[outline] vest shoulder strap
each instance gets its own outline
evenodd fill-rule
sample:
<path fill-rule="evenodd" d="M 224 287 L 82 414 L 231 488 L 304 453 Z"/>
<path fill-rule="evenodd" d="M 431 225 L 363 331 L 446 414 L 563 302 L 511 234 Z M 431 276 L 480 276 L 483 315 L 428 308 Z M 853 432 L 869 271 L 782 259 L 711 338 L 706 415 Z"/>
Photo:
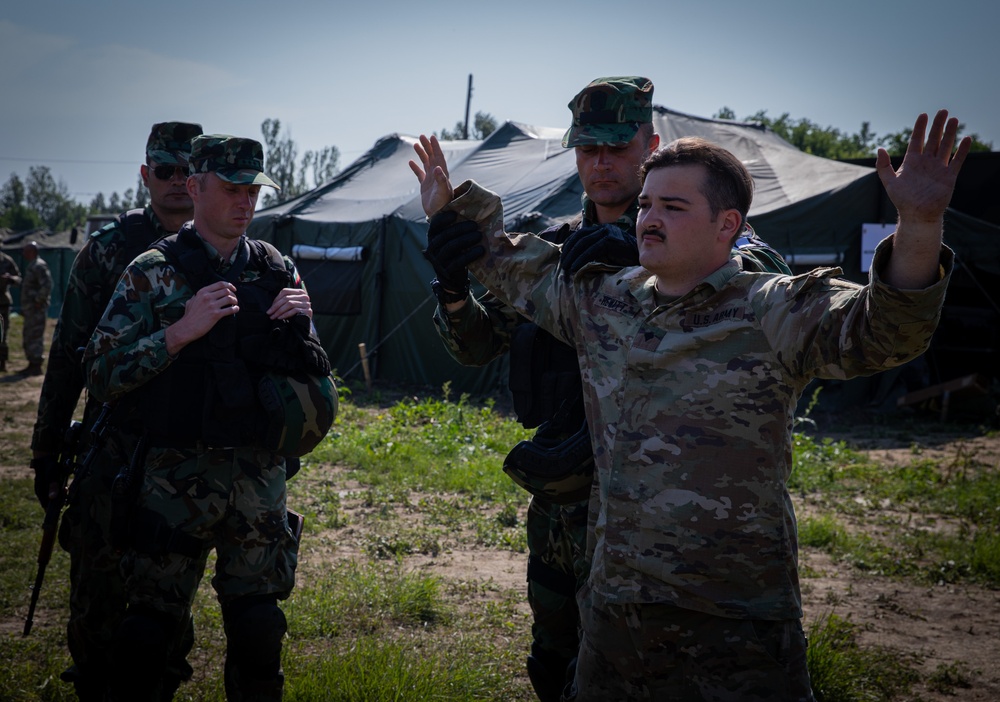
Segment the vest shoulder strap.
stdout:
<path fill-rule="evenodd" d="M 124 244 L 120 252 L 123 264 L 127 265 L 139 255 L 151 247 L 159 237 L 156 229 L 146 214 L 144 208 L 137 208 L 121 213 L 118 218 L 121 228 L 124 233 Z"/>

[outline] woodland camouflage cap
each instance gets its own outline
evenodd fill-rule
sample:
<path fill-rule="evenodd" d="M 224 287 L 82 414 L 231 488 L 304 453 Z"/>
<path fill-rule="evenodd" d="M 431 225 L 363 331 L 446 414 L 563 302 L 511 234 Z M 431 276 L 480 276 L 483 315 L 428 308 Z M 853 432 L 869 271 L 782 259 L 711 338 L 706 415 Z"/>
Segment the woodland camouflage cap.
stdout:
<path fill-rule="evenodd" d="M 568 105 L 574 115 L 572 125 L 565 135 L 562 143 L 564 147 L 606 144 L 623 144 L 632 140 L 641 124 L 652 122 L 652 107 L 653 85 L 649 79 L 638 76 L 606 77 L 595 79 L 576 95 Z"/>
<path fill-rule="evenodd" d="M 154 124 L 147 140 L 146 151 L 147 161 L 168 165 L 179 164 L 186 164 L 190 155 L 192 138 L 202 134 L 203 130 L 200 124 L 180 122 L 163 122 Z"/>
<path fill-rule="evenodd" d="M 197 136 L 193 139 L 189 170 L 191 174 L 213 172 L 225 181 L 243 185 L 266 185 L 280 190 L 279 186 L 263 172 L 263 149 L 260 143 L 252 139 L 219 134 Z"/>

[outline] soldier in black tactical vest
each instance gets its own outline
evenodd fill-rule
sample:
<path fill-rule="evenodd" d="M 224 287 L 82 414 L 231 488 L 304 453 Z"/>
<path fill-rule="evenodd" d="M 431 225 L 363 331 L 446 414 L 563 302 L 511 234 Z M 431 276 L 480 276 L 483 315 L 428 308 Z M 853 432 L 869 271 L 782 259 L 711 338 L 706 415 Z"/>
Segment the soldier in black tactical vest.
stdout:
<path fill-rule="evenodd" d="M 221 606 L 227 641 L 224 681 L 228 700 L 281 700 L 284 678 L 280 660 L 287 620 L 277 602 L 288 597 L 294 586 L 298 547 L 286 510 L 286 456 L 301 456 L 322 439 L 332 423 L 336 398 L 328 360 L 311 324 L 312 304 L 294 264 L 269 245 L 245 237 L 262 186 L 278 187 L 263 171 L 263 148 L 254 140 L 223 135 L 203 135 L 193 139 L 187 190 L 194 203 L 194 220 L 128 265 L 85 353 L 90 391 L 100 399 L 126 405 L 140 439 L 141 470 L 118 474 L 113 496 L 136 494 L 122 567 L 127 577 L 128 610 L 113 639 L 117 674 L 112 685 L 112 700 L 155 700 L 164 681 L 167 649 L 188 617 L 209 551 L 216 550 L 217 566 L 212 583 Z"/>

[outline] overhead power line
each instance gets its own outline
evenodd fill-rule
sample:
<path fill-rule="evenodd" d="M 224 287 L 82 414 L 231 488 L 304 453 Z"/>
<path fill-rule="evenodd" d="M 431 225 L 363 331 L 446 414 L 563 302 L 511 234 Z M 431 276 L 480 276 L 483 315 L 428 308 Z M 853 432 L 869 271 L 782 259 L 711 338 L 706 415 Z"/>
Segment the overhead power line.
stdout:
<path fill-rule="evenodd" d="M 0 161 L 12 161 L 39 162 L 43 163 L 48 162 L 68 163 L 89 164 L 122 165 L 131 165 L 136 161 L 118 161 L 96 160 L 74 159 L 54 158 L 32 157 L 20 157 L 0 156 Z"/>

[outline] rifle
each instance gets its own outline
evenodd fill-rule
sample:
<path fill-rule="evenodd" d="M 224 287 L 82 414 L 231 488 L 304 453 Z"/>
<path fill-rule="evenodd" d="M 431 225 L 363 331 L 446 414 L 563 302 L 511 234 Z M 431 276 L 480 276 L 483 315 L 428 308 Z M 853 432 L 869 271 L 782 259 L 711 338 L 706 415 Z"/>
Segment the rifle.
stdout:
<path fill-rule="evenodd" d="M 58 531 L 58 526 L 62 509 L 67 500 L 69 475 L 74 474 L 77 478 L 87 472 L 91 464 L 101 449 L 108 427 L 108 419 L 113 406 L 106 402 L 90 431 L 91 443 L 86 457 L 78 464 L 75 460 L 78 451 L 82 427 L 81 422 L 73 421 L 66 433 L 60 458 L 59 465 L 64 469 L 60 471 L 60 484 L 56 497 L 48 502 L 42 525 L 42 537 L 37 560 L 38 569 L 32 590 L 31 598 L 23 632 L 24 637 L 28 636 L 32 628 L 34 615 L 47 566 L 51 558 Z"/>

